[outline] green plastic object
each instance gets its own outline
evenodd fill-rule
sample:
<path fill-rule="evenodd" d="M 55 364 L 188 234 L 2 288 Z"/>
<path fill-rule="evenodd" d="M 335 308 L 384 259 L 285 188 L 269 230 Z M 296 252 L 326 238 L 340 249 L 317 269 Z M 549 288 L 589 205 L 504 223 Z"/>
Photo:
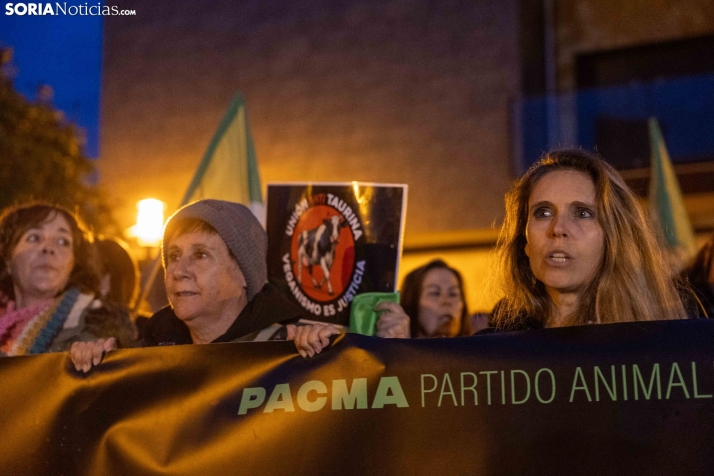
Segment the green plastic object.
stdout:
<path fill-rule="evenodd" d="M 375 335 L 376 329 L 376 323 L 380 315 L 380 311 L 375 311 L 374 308 L 381 303 L 388 302 L 399 303 L 400 297 L 399 292 L 370 292 L 356 295 L 352 302 L 350 314 L 350 332 L 371 336 Z"/>

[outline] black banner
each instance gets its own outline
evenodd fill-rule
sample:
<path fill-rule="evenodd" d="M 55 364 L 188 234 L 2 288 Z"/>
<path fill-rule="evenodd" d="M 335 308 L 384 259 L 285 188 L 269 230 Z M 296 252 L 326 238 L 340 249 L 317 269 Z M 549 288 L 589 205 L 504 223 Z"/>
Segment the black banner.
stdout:
<path fill-rule="evenodd" d="M 366 184 L 354 182 L 342 184 L 269 184 L 267 198 L 268 268 L 269 280 L 304 311 L 305 318 L 348 326 L 351 302 L 356 294 L 368 292 L 395 292 L 397 273 L 401 247 L 407 189 L 405 185 Z"/>
<path fill-rule="evenodd" d="M 3 433 L 0 457 L 2 475 L 147 475 L 290 474 L 323 475 L 405 474 L 554 475 L 639 475 L 714 474 L 714 321 L 673 321 L 590 326 L 449 339 L 384 339 L 354 335 L 341 336 L 335 344 L 313 359 L 302 359 L 288 342 L 194 345 L 116 351 L 88 375 L 75 372 L 66 354 L 0 358 L 0 411 Z"/>

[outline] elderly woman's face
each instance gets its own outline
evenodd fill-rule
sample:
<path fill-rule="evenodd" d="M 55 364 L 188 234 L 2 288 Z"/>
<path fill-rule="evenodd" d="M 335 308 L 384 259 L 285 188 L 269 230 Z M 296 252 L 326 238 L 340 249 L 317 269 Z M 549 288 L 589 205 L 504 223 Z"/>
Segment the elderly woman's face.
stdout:
<path fill-rule="evenodd" d="M 541 178 L 534 187 L 528 202 L 528 220 L 526 228 L 526 241 L 525 252 L 529 259 L 532 272 L 539 281 L 543 282 L 552 298 L 557 293 L 579 293 L 593 280 L 602 261 L 604 252 L 604 235 L 596 214 L 596 194 L 595 187 L 590 177 L 580 171 L 552 171 Z"/>
<path fill-rule="evenodd" d="M 167 248 L 167 265 L 165 275 L 165 281 L 168 297 L 178 318 L 186 322 L 199 319 L 195 322 L 206 322 L 226 316 L 226 313 L 237 313 L 233 317 L 237 317 L 238 304 L 245 299 L 246 281 L 237 263 L 233 260 L 225 243 L 219 235 L 199 231 L 187 233 L 170 239 Z"/>
<path fill-rule="evenodd" d="M 14 249 L 8 264 L 12 278 L 16 299 L 22 300 L 28 297 L 39 298 L 50 298 L 55 296 L 64 289 L 68 281 L 75 262 L 74 254 L 72 229 L 66 218 L 60 213 L 54 213 L 36 227 L 28 230 L 23 234 Z"/>
<path fill-rule="evenodd" d="M 423 333 L 423 337 L 434 337 L 439 336 L 454 337 L 459 334 L 464 304 L 457 278 L 453 272 L 444 268 L 435 268 L 428 271 L 424 277 L 420 294 L 418 319 L 420 328 Z"/>

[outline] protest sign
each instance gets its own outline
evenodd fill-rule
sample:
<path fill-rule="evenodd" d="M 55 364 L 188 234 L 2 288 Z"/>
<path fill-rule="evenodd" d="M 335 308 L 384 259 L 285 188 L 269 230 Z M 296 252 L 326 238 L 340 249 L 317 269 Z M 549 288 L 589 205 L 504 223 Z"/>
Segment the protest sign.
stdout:
<path fill-rule="evenodd" d="M 305 318 L 348 326 L 351 301 L 356 294 L 376 291 L 395 292 L 398 267 L 400 257 L 405 216 L 407 189 L 405 185 L 370 184 L 353 182 L 340 184 L 269 184 L 267 198 L 268 264 L 269 280 L 304 311 Z"/>

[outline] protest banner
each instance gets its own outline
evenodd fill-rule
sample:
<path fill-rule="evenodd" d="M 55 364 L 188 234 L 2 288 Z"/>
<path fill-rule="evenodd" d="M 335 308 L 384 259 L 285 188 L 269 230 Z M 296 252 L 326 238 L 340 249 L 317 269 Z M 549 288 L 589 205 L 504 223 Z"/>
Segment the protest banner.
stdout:
<path fill-rule="evenodd" d="M 351 182 L 330 184 L 269 184 L 267 198 L 268 267 L 269 281 L 304 311 L 305 318 L 344 325 L 349 325 L 350 304 L 356 294 L 367 292 L 395 292 L 402 243 L 407 193 L 407 186 Z"/>
<path fill-rule="evenodd" d="M 347 334 L 313 359 L 301 359 L 289 342 L 274 342 L 173 346 L 115 351 L 86 376 L 75 371 L 66 353 L 0 358 L 0 419 L 5 436 L 0 451 L 3 475 L 194 475 L 215 474 L 394 475 L 474 474 L 485 475 L 631 475 L 714 474 L 714 321 L 698 320 L 595 325 L 447 339 L 384 339 Z"/>

